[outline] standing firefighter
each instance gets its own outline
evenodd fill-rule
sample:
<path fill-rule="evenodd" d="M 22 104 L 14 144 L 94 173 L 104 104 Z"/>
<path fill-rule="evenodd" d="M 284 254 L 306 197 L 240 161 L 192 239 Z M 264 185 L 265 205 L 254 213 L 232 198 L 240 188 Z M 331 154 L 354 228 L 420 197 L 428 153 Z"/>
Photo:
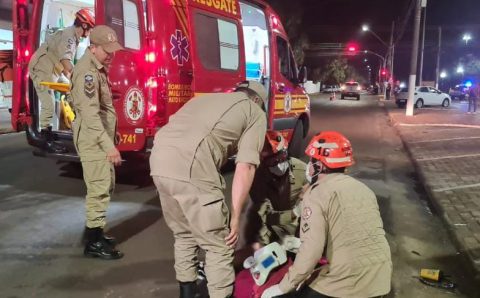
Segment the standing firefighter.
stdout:
<path fill-rule="evenodd" d="M 177 113 L 170 117 L 170 122 L 157 132 L 150 160 L 151 174 L 159 192 L 163 213 L 167 224 L 174 234 L 175 264 L 176 277 L 180 284 L 180 297 L 193 297 L 196 292 L 197 267 L 198 263 L 197 255 L 199 247 L 206 251 L 206 272 L 210 297 L 215 298 L 232 297 L 234 279 L 233 260 L 233 249 L 238 240 L 240 218 L 259 160 L 264 141 L 266 129 L 266 117 L 263 108 L 268 93 L 260 83 L 247 81 L 239 85 L 235 93 L 223 93 L 202 95 L 187 102 Z M 225 182 L 220 172 L 221 167 L 235 154 L 236 166 L 232 188 L 232 211 L 231 216 L 224 198 Z"/>
<path fill-rule="evenodd" d="M 310 158 L 307 168 L 307 179 L 311 183 L 304 196 L 300 226 L 301 244 L 293 264 L 280 283 L 269 288 L 263 293 L 262 298 L 270 298 L 294 291 L 304 283 L 307 285 L 294 297 L 373 297 L 385 295 L 390 291 L 392 268 L 390 249 L 387 241 L 375 194 L 367 186 L 355 179 L 344 174 L 346 168 L 352 166 L 354 162 L 350 141 L 338 132 L 328 131 L 314 135 L 305 152 Z M 328 264 L 316 269 L 322 256 L 328 260 Z"/>
<path fill-rule="evenodd" d="M 254 249 L 257 249 L 274 241 L 281 241 L 284 236 L 295 235 L 298 225 L 299 217 L 295 214 L 294 210 L 299 203 L 303 187 L 307 182 L 305 175 L 306 164 L 300 160 L 288 156 L 288 144 L 284 137 L 278 132 L 269 130 L 266 135 L 265 144 L 261 156 L 261 163 L 256 172 L 250 194 L 253 203 L 249 211 L 247 225 L 245 231 L 247 242 L 254 242 Z"/>
<path fill-rule="evenodd" d="M 59 30 L 54 34 L 46 38 L 46 40 L 34 54 L 29 64 L 29 73 L 32 80 L 38 97 L 41 104 L 40 116 L 40 124 L 41 134 L 44 140 L 44 149 L 52 153 L 62 153 L 66 152 L 66 148 L 54 142 L 52 132 L 52 120 L 54 112 L 54 96 L 53 91 L 48 89 L 48 87 L 40 85 L 40 82 L 55 82 L 59 81 L 64 82 L 70 79 L 73 68 L 73 63 L 80 38 L 84 37 L 88 37 L 95 24 L 95 19 L 92 12 L 87 9 L 81 9 L 75 15 L 75 20 L 73 25 L 63 30 Z"/>
<path fill-rule="evenodd" d="M 114 56 L 114 53 L 122 48 L 118 41 L 116 34 L 109 26 L 101 25 L 93 29 L 90 38 L 91 45 L 75 67 L 72 78 L 72 99 L 77 118 L 73 124 L 74 142 L 82 163 L 84 180 L 87 188 L 86 205 L 86 215 L 87 219 L 86 226 L 87 242 L 84 252 L 85 256 L 96 257 L 104 259 L 116 259 L 121 258 L 123 254 L 114 249 L 113 240 L 103 235 L 103 229 L 106 223 L 105 217 L 108 204 L 115 185 L 115 175 L 114 166 L 121 165 L 121 156 L 115 145 L 116 128 L 117 120 L 116 113 L 112 103 L 112 96 L 107 75 L 107 70 Z"/>

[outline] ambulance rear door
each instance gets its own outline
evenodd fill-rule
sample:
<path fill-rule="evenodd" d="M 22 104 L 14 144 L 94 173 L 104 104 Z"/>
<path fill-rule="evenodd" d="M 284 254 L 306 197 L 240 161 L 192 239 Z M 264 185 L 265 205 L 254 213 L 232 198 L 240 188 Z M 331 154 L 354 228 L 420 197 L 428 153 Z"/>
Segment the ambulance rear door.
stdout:
<path fill-rule="evenodd" d="M 109 78 L 113 95 L 113 101 L 117 114 L 117 129 L 120 133 L 121 137 L 118 147 L 120 151 L 137 151 L 143 149 L 146 141 L 145 132 L 147 117 L 146 86 L 150 70 L 145 60 L 145 52 L 146 42 L 144 4 L 142 0 L 96 0 L 96 23 L 107 25 L 114 29 L 117 34 L 120 44 L 125 48 L 117 52 L 109 69 Z"/>
<path fill-rule="evenodd" d="M 12 106 L 11 121 L 13 129 L 19 131 L 31 123 L 31 115 L 29 99 L 28 70 L 28 63 L 35 49 L 31 46 L 38 43 L 38 33 L 40 29 L 39 20 L 43 1 L 13 0 L 12 5 L 12 23 L 14 48 L 13 59 L 13 83 Z"/>
<path fill-rule="evenodd" d="M 187 0 L 187 6 L 190 40 L 192 41 L 193 89 L 196 94 L 212 92 L 221 92 L 230 91 L 234 89 L 237 83 L 245 80 L 245 64 L 243 36 L 240 14 L 240 7 L 237 0 L 213 0 L 209 1 L 201 0 Z"/>

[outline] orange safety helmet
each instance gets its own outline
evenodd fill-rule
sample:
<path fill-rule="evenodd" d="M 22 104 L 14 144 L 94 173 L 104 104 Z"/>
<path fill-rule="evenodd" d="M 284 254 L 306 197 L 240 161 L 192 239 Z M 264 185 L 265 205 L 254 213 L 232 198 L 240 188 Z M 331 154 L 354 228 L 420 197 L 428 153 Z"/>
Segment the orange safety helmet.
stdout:
<path fill-rule="evenodd" d="M 326 131 L 319 133 L 312 138 L 307 147 L 305 152 L 307 156 L 319 160 L 326 166 L 332 169 L 352 166 L 354 163 L 352 146 L 349 140 L 345 136 L 338 132 L 334 131 Z"/>
<path fill-rule="evenodd" d="M 95 26 L 95 17 L 93 13 L 90 9 L 84 8 L 76 12 L 75 16 L 81 23 L 86 24 L 92 28 Z"/>
<path fill-rule="evenodd" d="M 288 147 L 288 143 L 281 133 L 273 130 L 267 130 L 265 137 L 265 143 L 264 147 L 262 151 L 262 158 L 264 162 L 267 166 L 274 166 L 278 164 L 287 160 L 288 159 L 288 155 L 287 151 Z"/>

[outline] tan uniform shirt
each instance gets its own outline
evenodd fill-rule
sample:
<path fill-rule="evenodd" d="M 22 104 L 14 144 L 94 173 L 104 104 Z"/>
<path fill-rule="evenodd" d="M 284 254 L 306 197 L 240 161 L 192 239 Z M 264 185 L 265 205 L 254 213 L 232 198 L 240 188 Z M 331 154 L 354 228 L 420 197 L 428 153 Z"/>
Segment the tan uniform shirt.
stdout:
<path fill-rule="evenodd" d="M 208 94 L 193 98 L 169 119 L 169 123 L 160 129 L 156 134 L 150 160 L 151 170 L 151 175 L 165 177 L 189 182 L 209 193 L 214 193 L 222 197 L 225 186 L 224 180 L 220 173 L 220 169 L 226 162 L 228 158 L 236 154 L 236 161 L 258 165 L 260 152 L 264 144 L 266 129 L 266 116 L 259 106 L 252 101 L 242 92 L 228 93 Z"/>
<path fill-rule="evenodd" d="M 56 32 L 50 36 L 48 36 L 46 40 L 34 54 L 29 63 L 29 70 L 33 73 L 41 72 L 49 75 L 54 74 L 59 75 L 63 71 L 63 67 L 61 63 L 62 60 L 68 60 L 73 64 L 79 41 L 75 33 L 75 26 L 71 26 Z M 45 77 L 41 80 L 51 81 L 51 77 Z"/>
<path fill-rule="evenodd" d="M 116 113 L 112 101 L 112 96 L 105 68 L 94 56 L 88 49 L 84 55 L 78 62 L 74 69 L 72 79 L 71 93 L 74 109 L 76 113 L 76 118 L 73 125 L 74 141 L 75 146 L 82 161 L 92 161 L 106 159 L 106 153 L 114 148 L 114 144 L 116 128 Z"/>
<path fill-rule="evenodd" d="M 322 294 L 334 297 L 373 297 L 387 294 L 390 290 L 392 267 L 390 250 L 383 227 L 375 194 L 364 184 L 348 176 L 341 174 L 330 174 L 321 179 L 307 190 L 303 199 L 303 208 L 300 226 L 300 236 L 302 243 L 294 263 L 279 285 L 282 291 L 287 292 L 293 290 L 311 274 L 322 256 L 326 257 L 330 264 L 321 268 L 319 274 L 307 286 Z"/>

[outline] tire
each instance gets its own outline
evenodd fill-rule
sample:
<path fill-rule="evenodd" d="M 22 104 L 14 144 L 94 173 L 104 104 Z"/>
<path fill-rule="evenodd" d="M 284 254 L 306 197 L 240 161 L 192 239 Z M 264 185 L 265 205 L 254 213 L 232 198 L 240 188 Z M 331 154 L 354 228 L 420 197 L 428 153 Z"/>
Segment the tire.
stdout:
<path fill-rule="evenodd" d="M 360 95 L 358 95 L 356 99 L 357 99 L 358 102 L 360 99 Z"/>
<path fill-rule="evenodd" d="M 406 105 L 404 104 L 397 104 L 397 107 L 400 108 L 405 108 Z"/>
<path fill-rule="evenodd" d="M 344 95 L 341 95 L 341 99 L 343 100 L 345 98 Z"/>
<path fill-rule="evenodd" d="M 448 98 L 445 98 L 442 103 L 442 107 L 446 107 L 445 108 L 450 106 L 450 102 Z"/>
<path fill-rule="evenodd" d="M 299 119 L 296 124 L 294 130 L 292 138 L 290 143 L 288 147 L 289 155 L 295 157 L 299 158 L 303 155 L 302 154 L 304 139 L 303 133 L 304 129 L 303 121 Z"/>
<path fill-rule="evenodd" d="M 424 105 L 423 99 L 418 99 L 415 104 L 415 108 L 419 108 L 419 109 L 423 107 Z"/>

